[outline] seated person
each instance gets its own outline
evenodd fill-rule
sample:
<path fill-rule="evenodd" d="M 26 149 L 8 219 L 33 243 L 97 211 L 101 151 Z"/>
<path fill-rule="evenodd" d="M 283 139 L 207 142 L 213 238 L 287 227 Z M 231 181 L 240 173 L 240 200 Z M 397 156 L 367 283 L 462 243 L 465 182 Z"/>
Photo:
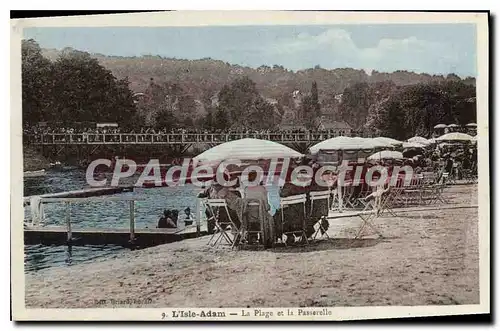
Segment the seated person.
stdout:
<path fill-rule="evenodd" d="M 191 212 L 190 207 L 187 207 L 184 211 L 185 216 L 184 220 L 184 224 L 187 226 L 192 224 L 193 222 L 194 216 Z"/>
<path fill-rule="evenodd" d="M 172 214 L 171 218 L 173 222 L 175 225 L 176 228 L 177 226 L 179 214 L 179 211 L 176 209 L 175 209 L 171 211 L 171 216 Z"/>
<path fill-rule="evenodd" d="M 249 222 L 243 226 L 248 226 L 248 230 L 259 230 L 261 226 L 260 223 L 259 214 L 263 214 L 263 223 L 264 229 L 263 229 L 265 241 L 264 244 L 269 247 L 274 241 L 274 237 L 272 234 L 274 230 L 273 221 L 272 217 L 269 212 L 270 208 L 267 189 L 261 183 L 255 184 L 257 177 L 257 172 L 253 171 L 248 174 L 249 185 L 244 190 L 245 201 L 252 200 L 259 200 L 263 209 L 260 211 L 254 208 L 245 208 L 245 219 Z M 250 242 L 253 238 L 249 238 Z"/>
<path fill-rule="evenodd" d="M 277 210 L 273 218 L 274 220 L 274 232 L 277 238 L 281 239 L 283 234 L 286 232 L 298 231 L 303 230 L 303 223 L 307 217 L 304 213 L 304 208 L 303 204 L 294 204 L 288 206 L 282 210 L 281 209 Z M 288 181 L 287 181 L 280 192 L 280 197 L 286 197 L 308 193 L 305 187 L 298 186 Z M 287 243 L 293 243 L 293 237 L 289 235 L 286 239 Z M 282 217 L 283 212 L 283 219 Z"/>
<path fill-rule="evenodd" d="M 229 218 L 226 211 L 222 206 L 213 211 L 218 214 L 218 218 L 220 222 L 228 223 L 230 218 L 239 229 L 241 223 L 239 215 L 241 211 L 242 201 L 240 193 L 230 187 L 225 187 L 217 183 L 214 183 L 204 192 L 198 196 L 211 199 L 225 199 L 226 201 L 229 213 L 229 214 Z M 212 234 L 215 230 L 215 220 L 208 207 L 206 210 L 208 233 Z"/>
<path fill-rule="evenodd" d="M 270 208 L 268 200 L 268 194 L 267 190 L 262 184 L 262 183 L 257 184 L 259 185 L 253 184 L 251 184 L 244 189 L 244 195 L 246 199 L 256 199 L 260 200 L 265 201 L 266 205 L 266 209 L 269 210 Z M 257 177 L 257 172 L 253 171 L 248 174 L 249 183 L 254 183 Z"/>
<path fill-rule="evenodd" d="M 171 210 L 164 210 L 163 216 L 160 218 L 158 223 L 157 228 L 176 228 L 177 226 L 175 222 L 174 223 L 174 218 L 173 214 Z"/>

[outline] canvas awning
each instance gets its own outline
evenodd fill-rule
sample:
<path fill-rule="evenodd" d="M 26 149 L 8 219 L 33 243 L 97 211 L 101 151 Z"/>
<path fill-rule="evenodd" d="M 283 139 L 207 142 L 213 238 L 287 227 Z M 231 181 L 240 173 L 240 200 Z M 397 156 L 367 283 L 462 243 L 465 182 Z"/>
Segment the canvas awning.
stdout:
<path fill-rule="evenodd" d="M 456 132 L 452 132 L 454 133 L 449 133 L 436 138 L 436 141 L 472 141 L 472 139 L 473 137 L 467 134 Z"/>
<path fill-rule="evenodd" d="M 384 143 L 389 144 L 395 146 L 400 146 L 404 143 L 400 141 L 395 139 L 384 137 L 375 137 L 377 138 L 373 138 L 373 140 Z"/>
<path fill-rule="evenodd" d="M 397 151 L 386 150 L 375 153 L 367 158 L 370 160 L 390 159 L 402 159 L 404 158 L 402 153 Z"/>
<path fill-rule="evenodd" d="M 279 158 L 300 158 L 304 155 L 288 147 L 273 141 L 264 140 L 249 138 L 245 138 L 224 143 L 214 147 L 200 154 L 193 159 L 193 163 L 204 162 L 211 162 L 227 160 L 253 160 Z"/>
<path fill-rule="evenodd" d="M 418 136 L 416 136 L 409 139 L 408 140 L 409 143 L 415 143 L 423 145 L 429 145 L 431 143 L 428 139 Z"/>
<path fill-rule="evenodd" d="M 425 148 L 425 145 L 414 142 L 404 142 L 402 146 L 403 146 L 404 149 L 415 148 Z"/>
<path fill-rule="evenodd" d="M 339 136 L 324 141 L 312 146 L 309 150 L 311 154 L 315 154 L 322 150 L 367 150 L 379 148 L 387 148 L 393 146 L 390 144 L 379 142 L 369 138 Z"/>

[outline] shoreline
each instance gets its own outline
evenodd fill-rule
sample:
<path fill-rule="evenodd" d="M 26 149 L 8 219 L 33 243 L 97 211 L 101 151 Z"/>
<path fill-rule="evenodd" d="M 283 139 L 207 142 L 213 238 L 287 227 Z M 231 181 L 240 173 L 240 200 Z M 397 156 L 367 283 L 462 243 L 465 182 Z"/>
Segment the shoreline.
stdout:
<path fill-rule="evenodd" d="M 66 267 L 55 267 L 25 274 L 26 286 L 26 306 L 30 308 L 165 307 L 288 307 L 418 305 L 479 304 L 479 279 L 478 218 L 477 209 L 448 209 L 405 213 L 394 217 L 383 216 L 374 223 L 387 238 L 354 240 L 347 239 L 358 227 L 360 219 L 345 219 L 340 222 L 330 221 L 331 226 L 328 232 L 332 239 L 319 240 L 306 247 L 277 248 L 263 251 L 212 249 L 206 245 L 210 237 L 206 236 L 135 251 L 128 251 L 114 257 L 103 257 L 87 263 Z M 452 204 L 477 204 L 477 185 L 449 187 L 445 194 Z M 147 302 L 142 305 L 136 302 Z"/>

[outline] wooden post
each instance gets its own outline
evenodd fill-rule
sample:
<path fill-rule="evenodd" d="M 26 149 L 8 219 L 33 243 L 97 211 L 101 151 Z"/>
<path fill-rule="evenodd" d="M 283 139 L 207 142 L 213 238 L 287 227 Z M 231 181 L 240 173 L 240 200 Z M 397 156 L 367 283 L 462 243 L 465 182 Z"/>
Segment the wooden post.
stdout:
<path fill-rule="evenodd" d="M 202 211 L 201 210 L 201 202 L 200 198 L 197 198 L 196 209 L 196 219 L 197 237 L 201 236 L 200 235 L 200 231 L 201 215 Z"/>
<path fill-rule="evenodd" d="M 66 202 L 66 216 L 67 234 L 67 242 L 70 242 L 72 239 L 72 233 L 70 217 L 70 213 L 71 211 L 70 206 L 70 202 Z"/>
<path fill-rule="evenodd" d="M 341 185 L 339 179 L 337 179 L 338 198 L 338 199 L 338 211 L 341 212 L 343 211 L 343 190 L 343 179 Z"/>
<path fill-rule="evenodd" d="M 134 202 L 132 199 L 129 203 L 130 207 L 130 240 L 132 243 L 135 239 L 135 207 Z"/>

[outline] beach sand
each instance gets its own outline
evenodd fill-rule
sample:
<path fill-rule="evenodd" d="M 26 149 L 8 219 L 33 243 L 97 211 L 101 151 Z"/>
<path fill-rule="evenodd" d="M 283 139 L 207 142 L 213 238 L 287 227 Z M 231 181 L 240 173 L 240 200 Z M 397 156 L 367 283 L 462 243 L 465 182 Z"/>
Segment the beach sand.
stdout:
<path fill-rule="evenodd" d="M 26 275 L 26 307 L 31 308 L 153 307 L 256 307 L 434 305 L 479 304 L 478 208 L 469 208 L 400 213 L 397 218 L 385 215 L 374 222 L 386 238 L 357 240 L 337 239 L 355 231 L 361 221 L 357 218 L 343 219 L 338 222 L 331 220 L 330 239 L 320 240 L 304 248 L 278 248 L 262 251 L 241 251 L 222 248 L 212 249 L 207 246 L 208 236 L 125 253 L 118 257 L 101 259 L 85 264 L 47 269 Z M 459 185 L 449 188 L 445 194 L 451 204 L 477 204 L 477 185 Z M 122 302 L 127 299 L 138 300 L 147 304 Z"/>

